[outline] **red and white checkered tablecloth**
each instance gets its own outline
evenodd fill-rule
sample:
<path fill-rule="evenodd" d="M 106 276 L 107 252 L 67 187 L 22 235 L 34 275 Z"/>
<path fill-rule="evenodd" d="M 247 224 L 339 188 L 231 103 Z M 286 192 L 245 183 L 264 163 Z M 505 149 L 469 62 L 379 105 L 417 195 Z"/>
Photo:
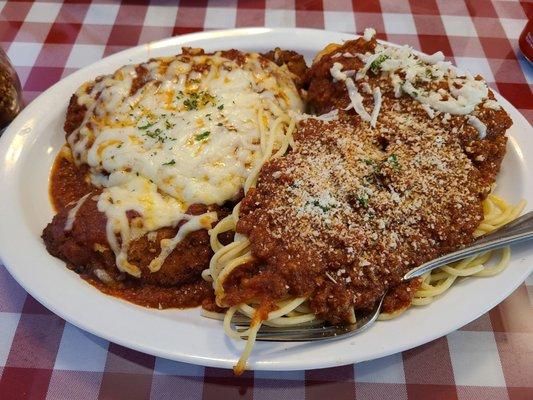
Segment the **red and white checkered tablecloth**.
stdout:
<path fill-rule="evenodd" d="M 378 360 L 324 370 L 285 372 L 248 372 L 237 378 L 230 371 L 178 363 L 132 351 L 89 334 L 67 323 L 40 305 L 17 284 L 0 263 L 0 399 L 167 399 L 382 399 L 533 399 L 533 281 L 532 277 L 498 307 L 457 331 L 423 346 Z M 153 1 L 148 4 L 135 1 L 90 0 L 54 1 L 45 2 L 0 1 L 0 44 L 7 52 L 20 76 L 27 103 L 50 86 L 75 70 L 125 48 L 174 35 L 204 30 L 251 26 L 308 27 L 359 33 L 367 26 L 375 27 L 380 38 L 399 43 L 407 43 L 427 53 L 441 50 L 457 65 L 482 74 L 492 86 L 516 106 L 529 121 L 533 121 L 533 68 L 518 52 L 518 38 L 529 17 L 533 19 L 533 3 L 528 1 L 446 0 L 383 0 L 379 1 L 315 0 L 210 0 Z"/>

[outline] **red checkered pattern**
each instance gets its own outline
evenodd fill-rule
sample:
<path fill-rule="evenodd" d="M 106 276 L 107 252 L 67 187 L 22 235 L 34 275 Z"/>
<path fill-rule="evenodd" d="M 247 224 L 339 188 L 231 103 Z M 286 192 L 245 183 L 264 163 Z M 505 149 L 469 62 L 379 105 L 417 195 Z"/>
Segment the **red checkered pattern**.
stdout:
<path fill-rule="evenodd" d="M 423 346 L 378 360 L 324 370 L 285 372 L 249 372 L 235 378 L 230 371 L 189 365 L 145 355 L 95 337 L 67 323 L 41 306 L 18 285 L 0 264 L 0 399 L 162 399 L 169 398 L 192 399 L 456 399 L 533 399 L 533 281 L 532 277 L 499 306 L 458 331 Z M 383 0 L 379 1 L 339 0 L 208 0 L 155 1 L 147 4 L 131 0 L 120 3 L 109 0 L 48 1 L 50 2 L 0 1 L 0 43 L 7 52 L 20 76 L 26 102 L 75 70 L 125 48 L 174 35 L 204 30 L 251 26 L 324 28 L 330 30 L 360 33 L 367 26 L 375 27 L 380 38 L 409 45 L 428 53 L 441 50 L 456 64 L 483 75 L 492 86 L 516 106 L 531 122 L 533 118 L 533 69 L 518 51 L 518 38 L 528 19 L 533 17 L 533 3 L 526 1 L 450 0 Z"/>

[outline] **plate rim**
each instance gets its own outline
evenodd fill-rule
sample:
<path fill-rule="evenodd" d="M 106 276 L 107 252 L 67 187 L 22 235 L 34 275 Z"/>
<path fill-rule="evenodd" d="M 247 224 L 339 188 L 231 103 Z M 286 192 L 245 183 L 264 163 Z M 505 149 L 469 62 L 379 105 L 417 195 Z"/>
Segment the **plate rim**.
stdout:
<path fill-rule="evenodd" d="M 0 140 L 0 188 L 9 180 L 9 168 L 5 168 L 8 152 L 15 136 L 22 128 L 23 121 L 35 113 L 35 108 L 39 105 L 39 101 L 72 82 L 87 74 L 92 69 L 114 61 L 127 59 L 127 54 L 138 51 L 145 48 L 149 53 L 150 49 L 165 48 L 217 37 L 224 37 L 251 36 L 259 34 L 278 33 L 292 33 L 296 32 L 344 36 L 348 39 L 361 36 L 344 32 L 339 32 L 307 28 L 274 28 L 256 27 L 206 31 L 171 37 L 129 48 L 111 55 L 76 71 L 53 85 L 28 104 L 18 117 L 6 130 Z M 65 312 L 51 304 L 34 291 L 29 292 L 30 283 L 18 273 L 15 263 L 11 263 L 12 252 L 7 250 L 6 232 L 0 223 L 0 258 L 8 272 L 25 290 L 29 294 L 55 314 L 76 326 L 99 337 L 148 354 L 161 357 L 199 365 L 226 368 L 232 368 L 228 360 L 219 360 L 191 355 L 183 355 L 170 357 L 168 353 L 153 347 L 149 348 L 133 341 L 109 335 L 100 329 L 95 328 L 78 316 L 74 316 Z M 271 365 L 259 362 L 254 365 L 254 370 L 294 370 L 324 368 L 375 359 L 421 345 L 451 332 L 474 319 L 466 317 L 456 322 L 455 327 L 444 333 L 439 332 L 432 336 L 428 336 L 424 343 L 407 343 L 403 346 L 398 347 L 393 351 L 388 351 L 377 352 L 377 356 L 364 359 L 350 360 L 345 358 L 341 361 L 334 359 L 312 364 L 300 361 L 294 361 Z M 533 263 L 529 268 L 525 268 L 522 279 L 517 279 L 511 290 L 497 296 L 477 313 L 477 318 L 498 304 L 520 286 L 527 277 L 533 270 Z M 513 121 L 518 124 L 514 117 L 518 116 L 520 123 L 524 123 L 530 126 L 528 120 L 513 106 L 493 89 L 499 101 L 503 102 L 505 109 L 513 111 Z M 6 203 L 0 195 L 0 211 L 6 210 Z M 12 185 L 17 185 L 17 181 L 13 179 Z M 219 334 L 224 335 L 221 328 Z"/>

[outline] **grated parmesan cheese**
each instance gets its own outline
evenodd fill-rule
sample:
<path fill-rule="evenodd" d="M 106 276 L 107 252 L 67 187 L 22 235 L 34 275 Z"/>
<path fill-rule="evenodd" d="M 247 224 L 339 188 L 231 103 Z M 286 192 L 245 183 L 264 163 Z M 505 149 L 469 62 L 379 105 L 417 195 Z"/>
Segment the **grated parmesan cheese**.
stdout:
<path fill-rule="evenodd" d="M 435 115 L 435 113 L 433 109 L 427 104 L 421 104 L 421 106 L 428 115 L 430 119 L 433 119 Z"/>
<path fill-rule="evenodd" d="M 483 107 L 486 108 L 496 110 L 500 110 L 501 108 L 497 101 L 488 99 L 490 100 L 486 100 L 483 104 Z"/>
<path fill-rule="evenodd" d="M 364 93 L 371 94 L 373 93 L 372 89 L 368 83 L 366 82 L 364 82 L 360 84 L 360 86 L 362 89 Z"/>

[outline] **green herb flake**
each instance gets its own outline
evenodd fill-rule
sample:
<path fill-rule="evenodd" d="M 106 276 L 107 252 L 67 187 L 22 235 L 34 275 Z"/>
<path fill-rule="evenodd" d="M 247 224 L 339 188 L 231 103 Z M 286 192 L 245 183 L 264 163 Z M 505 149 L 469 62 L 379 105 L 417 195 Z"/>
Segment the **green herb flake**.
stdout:
<path fill-rule="evenodd" d="M 374 160 L 370 159 L 360 159 L 367 165 L 372 166 L 373 173 L 375 174 L 379 174 L 381 171 L 380 166 L 376 164 L 376 163 Z"/>
<path fill-rule="evenodd" d="M 165 128 L 168 129 L 172 129 L 175 125 L 176 124 L 169 122 L 171 121 L 166 120 L 165 123 Z"/>
<path fill-rule="evenodd" d="M 139 125 L 138 129 L 143 130 L 145 130 L 155 125 L 157 123 L 155 122 L 151 123 L 147 123 L 146 125 L 140 126 Z"/>
<path fill-rule="evenodd" d="M 399 163 L 396 154 L 392 154 L 387 158 L 387 162 L 391 167 L 392 168 L 396 170 L 399 169 Z"/>
<path fill-rule="evenodd" d="M 188 111 L 195 110 L 197 109 L 198 105 L 197 99 L 193 98 L 190 98 L 183 101 L 184 108 L 185 107 Z"/>
<path fill-rule="evenodd" d="M 167 166 L 171 166 L 176 164 L 174 163 L 176 163 L 174 159 L 170 161 L 162 164 L 162 165 Z"/>
<path fill-rule="evenodd" d="M 316 207 L 320 208 L 324 213 L 330 210 L 331 208 L 332 207 L 321 205 L 320 202 L 317 200 L 313 201 L 312 204 Z"/>
<path fill-rule="evenodd" d="M 223 110 L 224 109 L 224 105 L 222 104 L 217 107 L 219 110 Z"/>
<path fill-rule="evenodd" d="M 388 55 L 382 54 L 375 60 L 370 64 L 370 70 L 375 74 L 377 74 L 379 71 L 381 67 L 381 64 L 386 60 L 390 58 Z"/>
<path fill-rule="evenodd" d="M 210 131 L 206 131 L 202 133 L 195 136 L 195 139 L 196 141 L 200 141 L 205 139 L 210 136 Z"/>
<path fill-rule="evenodd" d="M 357 196 L 356 199 L 361 206 L 366 208 L 368 205 L 368 197 L 364 196 Z"/>

